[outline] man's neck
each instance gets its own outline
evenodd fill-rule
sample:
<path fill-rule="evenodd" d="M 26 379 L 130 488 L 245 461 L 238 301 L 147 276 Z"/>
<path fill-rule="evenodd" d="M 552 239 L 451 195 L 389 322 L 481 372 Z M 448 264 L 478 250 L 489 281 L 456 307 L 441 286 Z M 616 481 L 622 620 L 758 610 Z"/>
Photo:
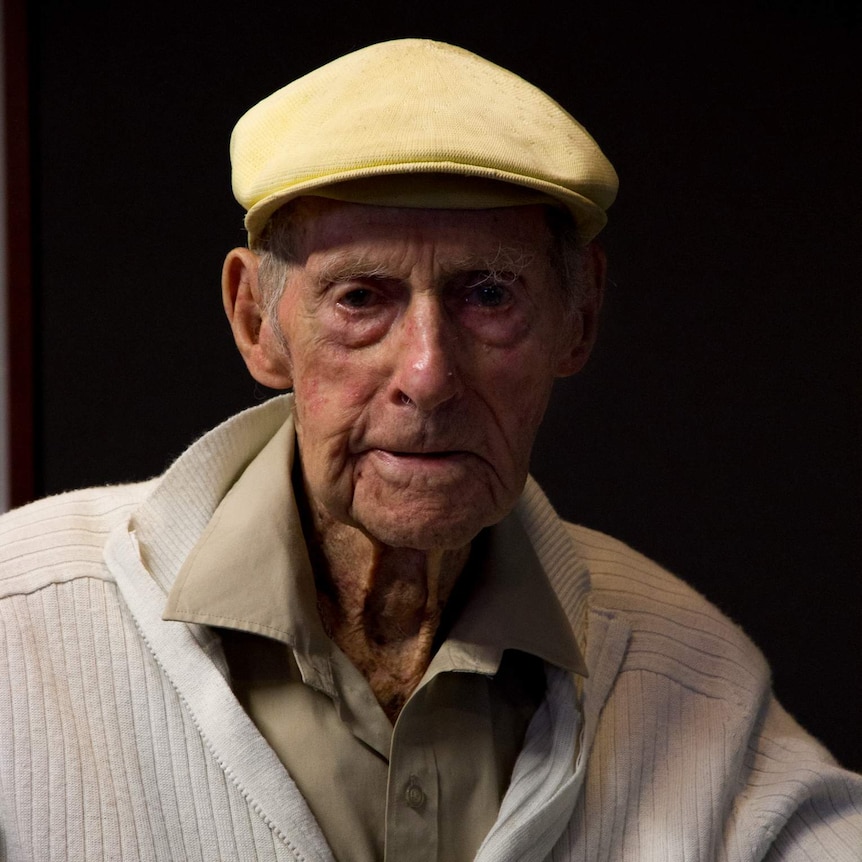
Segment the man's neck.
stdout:
<path fill-rule="evenodd" d="M 322 523 L 316 517 L 314 541 L 309 541 L 316 574 L 319 612 L 326 632 L 366 678 L 384 711 L 393 723 L 429 665 L 444 608 L 453 588 L 469 557 L 470 545 L 454 551 L 429 552 L 384 546 L 352 527 L 338 523 Z"/>

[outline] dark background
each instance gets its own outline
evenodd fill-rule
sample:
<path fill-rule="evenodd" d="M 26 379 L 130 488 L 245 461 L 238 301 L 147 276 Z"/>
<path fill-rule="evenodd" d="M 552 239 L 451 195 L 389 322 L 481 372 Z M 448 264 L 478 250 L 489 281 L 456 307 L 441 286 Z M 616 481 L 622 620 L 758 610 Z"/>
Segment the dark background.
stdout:
<path fill-rule="evenodd" d="M 417 35 L 455 42 L 516 71 L 557 98 L 590 130 L 619 171 L 622 189 L 604 236 L 611 276 L 600 345 L 586 371 L 561 385 L 536 450 L 534 471 L 563 516 L 614 534 L 684 577 L 742 624 L 772 661 L 779 698 L 844 763 L 862 771 L 860 516 L 860 218 L 860 18 L 857 5 L 829 2 L 516 4 L 508 13 L 496 3 L 341 3 L 197 4 L 30 3 L 30 30 L 36 343 L 36 484 L 39 495 L 91 484 L 141 479 L 158 473 L 197 436 L 233 412 L 268 396 L 247 377 L 223 317 L 218 286 L 223 253 L 244 242 L 240 209 L 231 196 L 227 144 L 232 125 L 249 106 L 292 79 L 343 53 L 383 39 Z"/>

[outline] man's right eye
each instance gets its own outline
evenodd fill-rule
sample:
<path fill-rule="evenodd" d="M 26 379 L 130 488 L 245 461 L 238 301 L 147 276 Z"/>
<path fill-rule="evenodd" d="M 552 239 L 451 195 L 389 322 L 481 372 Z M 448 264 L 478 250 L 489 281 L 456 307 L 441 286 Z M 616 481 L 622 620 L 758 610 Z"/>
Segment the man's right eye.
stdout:
<path fill-rule="evenodd" d="M 374 295 L 373 291 L 367 288 L 354 288 L 341 295 L 338 301 L 340 305 L 344 306 L 350 309 L 361 309 L 369 307 L 374 301 Z"/>

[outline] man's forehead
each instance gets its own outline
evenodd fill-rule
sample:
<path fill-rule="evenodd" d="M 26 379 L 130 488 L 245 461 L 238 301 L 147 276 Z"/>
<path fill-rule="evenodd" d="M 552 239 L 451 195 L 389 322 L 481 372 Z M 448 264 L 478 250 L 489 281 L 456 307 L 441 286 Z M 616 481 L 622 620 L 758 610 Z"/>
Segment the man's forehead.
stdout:
<path fill-rule="evenodd" d="M 339 201 L 315 197 L 304 197 L 293 203 L 290 220 L 299 237 L 349 244 L 371 238 L 399 242 L 418 237 L 435 236 L 441 239 L 455 238 L 466 246 L 487 244 L 503 238 L 531 242 L 551 237 L 546 206 L 539 204 L 498 207 L 483 209 L 457 209 L 389 206 Z"/>
<path fill-rule="evenodd" d="M 312 271 L 319 282 L 332 282 L 361 279 L 397 277 L 407 274 L 406 268 L 415 265 L 417 261 L 396 253 L 396 249 L 391 247 L 368 250 L 356 248 L 325 251 L 310 256 L 306 261 L 306 268 Z M 472 272 L 495 273 L 516 278 L 536 259 L 536 255 L 524 246 L 500 246 L 483 251 L 477 248 L 474 252 L 463 254 L 449 254 L 447 250 L 435 248 L 426 257 L 440 276 L 447 277 L 455 274 Z"/>
<path fill-rule="evenodd" d="M 533 257 L 549 248 L 551 234 L 544 206 L 538 205 L 510 207 L 483 210 L 454 210 L 392 207 L 309 199 L 300 202 L 293 216 L 301 257 L 314 260 L 318 267 L 332 274 L 373 275 L 381 265 L 395 262 L 403 255 L 418 252 L 432 256 L 447 269 L 494 269 L 521 270 Z"/>

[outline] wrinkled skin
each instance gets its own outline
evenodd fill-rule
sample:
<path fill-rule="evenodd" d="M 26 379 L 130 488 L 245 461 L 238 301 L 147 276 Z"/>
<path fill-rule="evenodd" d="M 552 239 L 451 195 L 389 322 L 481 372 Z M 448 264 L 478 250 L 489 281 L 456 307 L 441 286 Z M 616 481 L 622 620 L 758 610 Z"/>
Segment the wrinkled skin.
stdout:
<path fill-rule="evenodd" d="M 500 520 L 512 507 L 524 484 L 531 447 L 556 376 L 576 372 L 586 358 L 581 326 L 566 326 L 558 277 L 549 264 L 550 237 L 540 206 L 471 211 L 404 209 L 317 201 L 309 209 L 300 244 L 300 264 L 292 269 L 276 315 L 288 352 L 273 337 L 264 343 L 269 372 L 262 382 L 295 388 L 297 429 L 309 497 L 339 522 L 355 526 L 389 546 L 450 550 L 469 542 L 481 528 Z"/>
<path fill-rule="evenodd" d="M 597 299 L 578 315 L 567 314 L 559 277 L 551 266 L 551 238 L 542 206 L 460 211 L 378 207 L 311 199 L 305 202 L 296 264 L 291 266 L 274 321 L 266 317 L 257 282 L 257 259 L 248 249 L 233 250 L 225 265 L 225 302 L 238 344 L 254 377 L 267 386 L 295 390 L 297 431 L 306 492 L 325 557 L 346 577 L 335 592 L 341 617 L 354 605 L 352 630 L 372 630 L 360 619 L 374 608 L 376 639 L 387 608 L 395 609 L 396 630 L 416 633 L 433 616 L 431 634 L 471 541 L 481 529 L 502 519 L 513 508 L 526 479 L 531 448 L 556 378 L 577 372 L 587 359 L 594 335 Z"/>

